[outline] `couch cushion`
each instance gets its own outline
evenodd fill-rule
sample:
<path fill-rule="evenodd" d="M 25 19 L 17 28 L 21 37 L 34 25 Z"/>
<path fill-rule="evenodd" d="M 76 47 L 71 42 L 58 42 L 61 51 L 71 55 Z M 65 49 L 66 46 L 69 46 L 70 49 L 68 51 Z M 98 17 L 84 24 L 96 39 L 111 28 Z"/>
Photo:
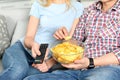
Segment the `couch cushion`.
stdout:
<path fill-rule="evenodd" d="M 0 57 L 1 57 L 4 51 L 9 45 L 10 44 L 9 33 L 8 33 L 6 20 L 4 16 L 0 15 Z"/>
<path fill-rule="evenodd" d="M 13 18 L 9 16 L 5 16 L 7 24 L 7 30 L 8 28 L 9 36 L 10 40 L 11 40 L 16 26 L 17 21 L 13 19 Z"/>
<path fill-rule="evenodd" d="M 2 61 L 0 59 L 0 71 L 1 73 L 3 69 L 2 65 Z"/>
<path fill-rule="evenodd" d="M 13 45 L 16 41 L 25 36 L 26 31 L 28 22 L 28 19 L 23 19 L 25 20 L 20 20 L 18 21 L 15 29 L 14 34 L 12 38 L 11 45 Z"/>

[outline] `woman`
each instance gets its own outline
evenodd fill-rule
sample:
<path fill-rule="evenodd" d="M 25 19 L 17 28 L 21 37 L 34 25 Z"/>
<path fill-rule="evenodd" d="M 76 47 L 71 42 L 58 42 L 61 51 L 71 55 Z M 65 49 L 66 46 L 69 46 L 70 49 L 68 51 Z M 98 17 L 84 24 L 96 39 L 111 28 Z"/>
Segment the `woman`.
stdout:
<path fill-rule="evenodd" d="M 77 40 L 79 43 L 84 42 L 85 51 L 84 52 L 84 57 L 81 59 L 77 60 L 70 64 L 61 64 L 65 67 L 70 69 L 69 70 L 61 71 L 60 70 L 45 74 L 37 74 L 29 77 L 23 80 L 120 80 L 120 0 L 99 0 L 99 1 L 95 3 L 85 10 L 83 14 L 80 18 L 80 20 L 75 30 L 73 35 L 73 39 Z M 62 39 L 65 38 L 60 36 L 66 36 L 64 35 L 67 31 L 67 29 L 66 28 L 62 28 L 56 32 L 54 36 L 58 39 Z M 64 33 L 59 33 L 62 32 Z"/>
<path fill-rule="evenodd" d="M 59 41 L 53 37 L 53 33 L 59 28 L 66 27 L 68 30 L 70 37 L 73 33 L 73 29 L 75 28 L 71 26 L 75 26 L 78 22 L 81 15 L 83 11 L 83 9 L 82 5 L 78 2 L 74 0 L 41 0 L 39 1 L 35 1 L 32 6 L 31 9 L 30 13 L 30 17 L 27 30 L 25 37 L 21 39 L 12 46 L 8 48 L 5 52 L 3 56 L 2 62 L 3 64 L 4 70 L 0 75 L 0 80 L 22 80 L 27 76 L 44 72 L 51 72 L 51 68 L 55 63 L 55 62 L 51 57 L 50 51 L 49 50 L 50 48 L 58 43 L 60 43 L 60 41 Z M 36 57 L 36 56 L 41 55 L 40 51 L 39 50 L 40 44 L 42 44 L 45 43 L 49 44 L 48 51 L 49 54 L 46 57 L 42 64 L 35 64 L 33 63 Z"/>

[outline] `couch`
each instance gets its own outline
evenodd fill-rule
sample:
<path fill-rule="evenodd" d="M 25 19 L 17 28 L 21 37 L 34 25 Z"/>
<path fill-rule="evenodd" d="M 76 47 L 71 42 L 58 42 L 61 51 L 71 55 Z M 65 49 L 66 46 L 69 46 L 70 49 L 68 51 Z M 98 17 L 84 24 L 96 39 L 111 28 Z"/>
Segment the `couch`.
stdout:
<path fill-rule="evenodd" d="M 8 47 L 13 45 L 17 40 L 24 36 L 24 34 L 25 34 L 28 21 L 28 19 L 25 19 L 27 20 L 23 20 L 18 22 L 13 23 L 13 24 L 12 23 L 11 21 L 10 24 L 12 24 L 11 26 L 11 28 L 6 27 L 8 28 L 8 30 L 10 42 L 9 46 L 5 48 L 9 48 Z M 0 62 L 0 72 L 2 69 L 1 64 L 2 66 L 1 61 L 1 59 Z M 9 17 L 8 19 L 10 19 Z"/>
<path fill-rule="evenodd" d="M 5 20 L 7 26 L 8 34 L 10 42 L 9 46 L 6 47 L 6 48 L 12 45 L 19 39 L 25 35 L 23 34 L 25 34 L 28 21 L 29 17 L 29 12 L 32 2 L 30 0 L 18 1 L 11 2 L 8 0 L 7 2 L 5 1 L 2 2 L 1 0 L 0 5 L 0 18 L 1 16 L 6 19 Z M 1 62 L 1 58 L 0 61 L 0 72 L 3 70 Z"/>
<path fill-rule="evenodd" d="M 9 35 L 8 34 L 10 42 L 10 43 L 8 47 L 12 45 L 19 39 L 25 35 L 26 30 L 29 17 L 29 13 L 32 2 L 30 0 L 26 0 L 18 1 L 11 2 L 8 0 L 6 3 L 6 0 L 2 2 L 0 2 L 0 16 L 3 16 L 5 18 L 7 26 L 8 33 Z M 83 4 L 85 7 L 89 5 L 87 4 L 91 4 L 93 2 L 84 2 Z M 1 60 L 0 58 L 0 72 L 3 70 Z"/>

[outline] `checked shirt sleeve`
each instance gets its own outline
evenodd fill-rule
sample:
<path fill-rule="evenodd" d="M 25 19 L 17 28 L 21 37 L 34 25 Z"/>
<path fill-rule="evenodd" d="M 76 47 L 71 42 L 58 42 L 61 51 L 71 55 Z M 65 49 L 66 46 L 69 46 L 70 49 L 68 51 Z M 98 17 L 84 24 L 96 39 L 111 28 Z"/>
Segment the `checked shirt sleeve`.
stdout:
<path fill-rule="evenodd" d="M 120 32 L 119 34 L 118 41 L 117 45 L 118 43 L 118 48 L 112 52 L 116 55 L 116 56 L 118 59 L 120 64 Z"/>
<path fill-rule="evenodd" d="M 85 25 L 87 14 L 82 13 L 84 14 L 79 18 L 79 22 L 78 25 L 77 25 L 73 35 L 73 39 L 77 40 L 78 42 L 78 44 L 80 44 L 84 41 L 85 37 L 85 27 L 86 23 Z M 84 10 L 84 12 L 85 12 L 85 11 Z"/>

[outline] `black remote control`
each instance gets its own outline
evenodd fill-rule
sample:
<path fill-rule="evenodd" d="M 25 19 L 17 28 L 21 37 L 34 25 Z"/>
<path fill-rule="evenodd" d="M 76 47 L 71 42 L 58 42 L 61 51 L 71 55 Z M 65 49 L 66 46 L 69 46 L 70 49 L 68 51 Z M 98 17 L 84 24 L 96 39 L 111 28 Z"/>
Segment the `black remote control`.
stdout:
<path fill-rule="evenodd" d="M 48 45 L 49 44 L 41 44 L 39 49 L 41 53 L 41 55 L 36 57 L 35 61 L 34 62 L 35 64 L 39 64 L 43 63 L 43 62 L 45 55 Z"/>

